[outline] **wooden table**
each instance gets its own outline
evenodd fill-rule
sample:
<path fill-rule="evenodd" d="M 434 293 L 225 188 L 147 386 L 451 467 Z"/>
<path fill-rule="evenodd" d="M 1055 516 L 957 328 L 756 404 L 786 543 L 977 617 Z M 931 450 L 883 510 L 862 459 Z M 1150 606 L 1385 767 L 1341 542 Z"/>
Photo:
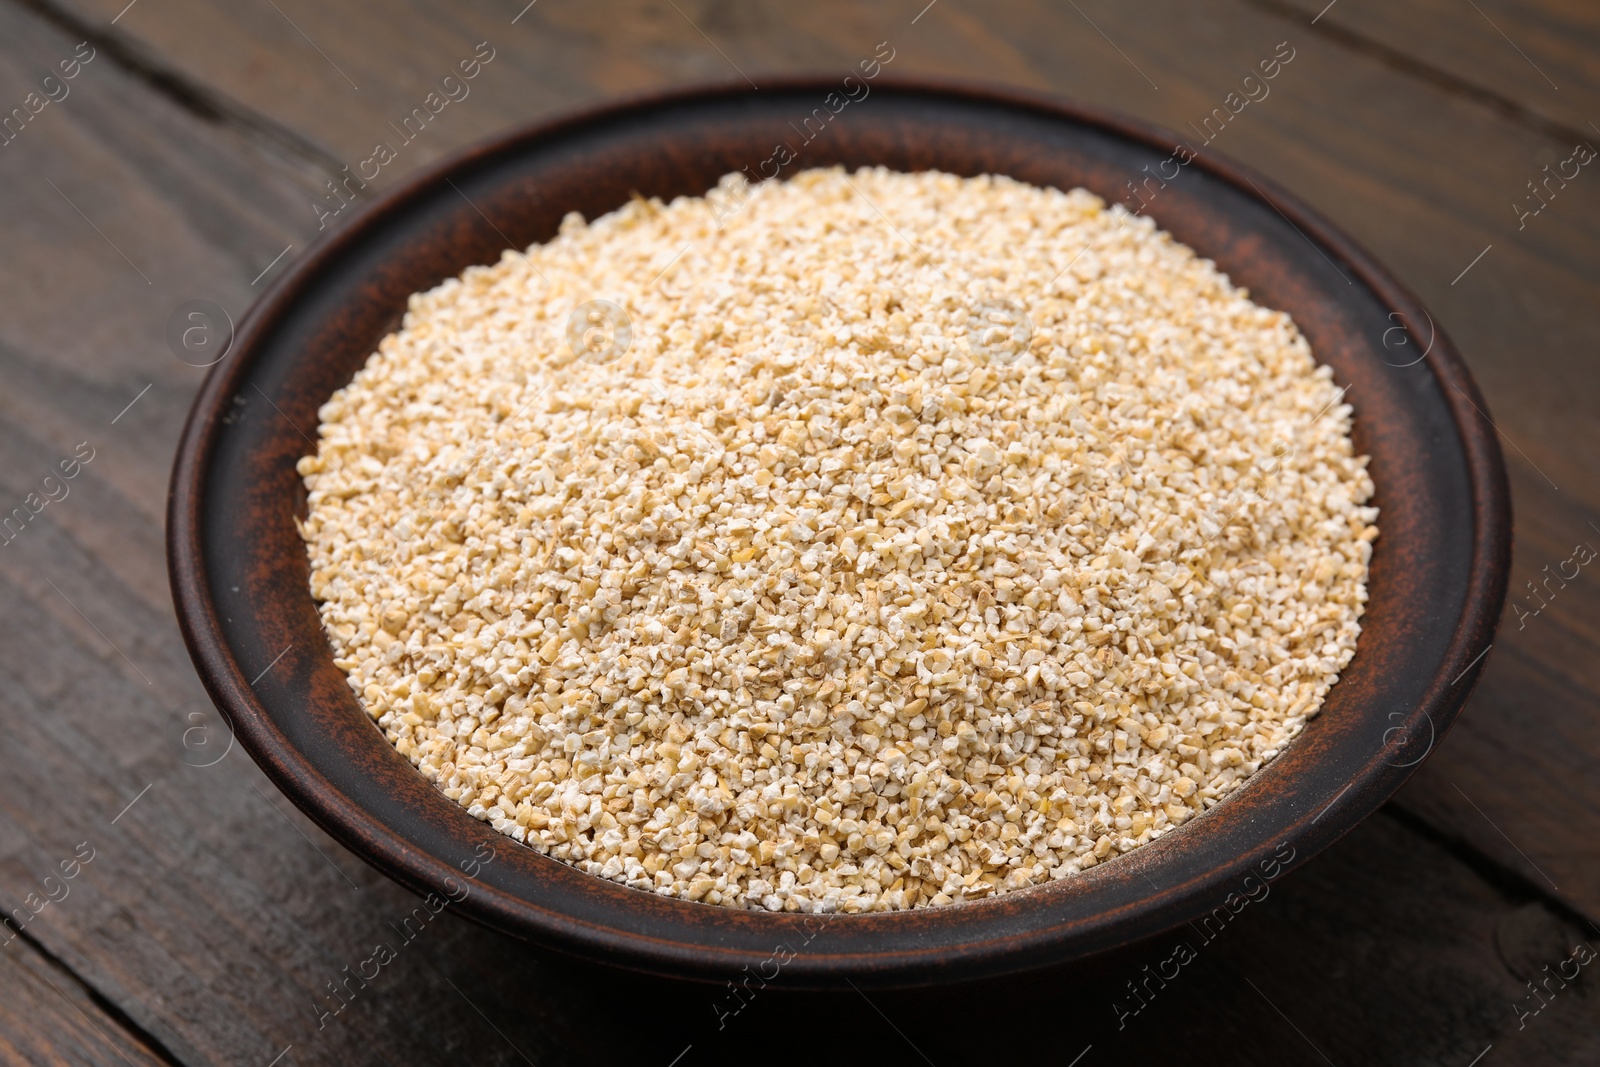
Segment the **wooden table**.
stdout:
<path fill-rule="evenodd" d="M 16 1063 L 418 1064 L 823 1062 L 881 1052 L 904 1062 L 1359 1064 L 1592 1064 L 1600 1061 L 1600 999 L 1592 967 L 1569 983 L 1550 978 L 1581 944 L 1600 954 L 1600 568 L 1574 563 L 1600 542 L 1599 350 L 1600 172 L 1568 162 L 1579 143 L 1600 144 L 1600 8 L 1570 0 L 1174 0 L 1046 2 L 736 3 L 711 0 L 372 0 L 358 5 L 292 0 L 0 0 L 0 110 L 12 111 L 0 151 L 0 508 L 27 507 L 30 518 L 0 538 L 0 904 L 21 917 L 0 955 L 0 1052 Z M 326 181 L 362 158 L 482 41 L 495 52 L 484 72 L 371 182 L 367 197 L 434 158 L 508 126 L 618 95 L 683 83 L 845 69 L 888 41 L 893 72 L 983 79 L 1063 94 L 1185 132 L 1201 124 L 1281 42 L 1294 55 L 1261 98 L 1231 120 L 1210 147 L 1258 168 L 1336 220 L 1419 294 L 1471 363 L 1505 447 L 1518 515 L 1512 603 L 1466 717 L 1385 811 L 1249 908 L 1135 1014 L 1125 986 L 1169 954 L 1160 941 L 1112 975 L 1089 981 L 1046 978 L 957 993 L 801 995 L 776 983 L 735 1016 L 718 1017 L 726 992 L 621 975 L 545 955 L 446 915 L 333 1015 L 330 991 L 415 901 L 337 846 L 287 803 L 228 738 L 197 682 L 175 625 L 163 564 L 164 487 L 180 423 L 204 372 L 177 359 L 168 335 L 181 304 L 207 299 L 238 319 L 265 285 L 316 242 Z M 45 480 L 76 457 L 74 479 Z"/>

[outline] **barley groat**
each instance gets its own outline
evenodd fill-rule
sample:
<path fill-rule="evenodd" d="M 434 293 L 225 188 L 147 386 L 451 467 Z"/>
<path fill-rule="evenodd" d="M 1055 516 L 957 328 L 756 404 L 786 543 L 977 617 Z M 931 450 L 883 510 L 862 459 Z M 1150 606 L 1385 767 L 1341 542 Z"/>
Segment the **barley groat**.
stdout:
<path fill-rule="evenodd" d="M 1279 752 L 1317 710 L 1355 649 L 1376 516 L 1365 458 L 1354 455 L 1349 408 L 1287 315 L 1256 306 L 1206 259 L 1089 192 L 1044 190 L 1003 178 L 832 169 L 751 188 L 731 176 L 708 198 L 635 202 L 590 224 L 571 215 L 555 239 L 414 296 L 402 327 L 322 409 L 318 453 L 302 461 L 313 589 L 340 668 L 387 737 L 447 795 L 499 830 L 548 855 L 625 884 L 716 905 L 811 911 L 890 909 L 968 900 L 1071 875 L 1165 833 L 1221 798 Z"/>

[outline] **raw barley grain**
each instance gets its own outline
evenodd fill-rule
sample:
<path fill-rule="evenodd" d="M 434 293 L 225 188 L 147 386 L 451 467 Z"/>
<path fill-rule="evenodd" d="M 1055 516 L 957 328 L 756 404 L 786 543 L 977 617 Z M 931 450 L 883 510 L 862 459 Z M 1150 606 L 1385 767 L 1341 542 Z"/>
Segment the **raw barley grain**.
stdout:
<path fill-rule="evenodd" d="M 1071 875 L 1168 832 L 1236 788 L 1300 732 L 1354 652 L 1376 519 L 1365 462 L 1350 443 L 1351 412 L 1287 315 L 1256 306 L 1206 259 L 1086 191 L 881 170 L 815 171 L 753 189 L 730 176 L 707 198 L 635 202 L 590 224 L 571 215 L 555 239 L 414 296 L 402 327 L 322 410 L 318 454 L 302 460 L 313 589 L 340 668 L 387 737 L 449 797 L 502 832 L 595 875 L 692 901 L 789 911 L 879 910 L 971 900 Z"/>

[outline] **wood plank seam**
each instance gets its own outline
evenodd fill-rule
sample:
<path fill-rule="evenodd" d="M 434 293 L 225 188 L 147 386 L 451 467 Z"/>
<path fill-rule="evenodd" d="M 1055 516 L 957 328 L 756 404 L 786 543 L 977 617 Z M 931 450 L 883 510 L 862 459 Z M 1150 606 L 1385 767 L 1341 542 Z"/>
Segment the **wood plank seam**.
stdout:
<path fill-rule="evenodd" d="M 312 140 L 233 99 L 224 92 L 194 80 L 152 55 L 120 33 L 108 32 L 46 0 L 12 0 L 22 7 L 74 39 L 86 40 L 118 67 L 154 92 L 208 124 L 224 126 L 251 140 L 289 154 L 296 162 L 312 164 L 333 176 L 345 165 Z"/>
<path fill-rule="evenodd" d="M 164 1062 L 175 1067 L 182 1067 L 182 1063 L 163 1042 L 130 1016 L 114 1001 L 103 994 L 75 968 L 50 950 L 28 929 L 17 929 L 15 933 L 16 939 L 22 941 L 43 958 L 71 978 L 96 1007 L 119 1026 L 126 1034 Z"/>
<path fill-rule="evenodd" d="M 1497 91 L 1477 84 L 1382 42 L 1328 20 L 1311 25 L 1312 31 L 1351 50 L 1367 55 L 1402 74 L 1427 83 L 1445 93 L 1470 100 L 1521 126 L 1537 131 L 1565 144 L 1587 141 L 1590 134 L 1578 128 L 1545 116 L 1512 98 Z M 1303 11 L 1282 0 L 1242 0 L 1246 4 L 1300 26 L 1303 21 Z"/>
<path fill-rule="evenodd" d="M 1553 892 L 1519 870 L 1477 849 L 1464 839 L 1446 833 L 1421 816 L 1391 801 L 1381 808 L 1379 814 L 1386 816 L 1445 851 L 1464 865 L 1485 882 L 1510 899 L 1541 904 L 1567 922 L 1593 930 L 1600 937 L 1600 926 L 1597 921 L 1557 892 Z"/>

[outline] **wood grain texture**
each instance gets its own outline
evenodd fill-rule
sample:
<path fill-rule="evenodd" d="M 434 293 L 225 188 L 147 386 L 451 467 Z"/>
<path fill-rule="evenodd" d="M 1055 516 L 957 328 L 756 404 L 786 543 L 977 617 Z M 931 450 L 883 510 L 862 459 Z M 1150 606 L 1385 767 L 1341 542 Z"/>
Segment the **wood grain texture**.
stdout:
<path fill-rule="evenodd" d="M 0 1054 L 0 1062 L 38 1067 L 112 1067 L 117 1064 L 144 1067 L 171 1064 L 101 1005 L 73 974 L 51 961 L 26 940 L 18 936 L 0 949 Z"/>
<path fill-rule="evenodd" d="M 1534 111 L 1530 122 L 1314 26 L 1300 9 L 1249 5 L 956 3 L 880 6 L 540 1 L 512 26 L 522 2 L 312 4 L 211 5 L 175 0 L 116 0 L 0 1 L 0 90 L 11 107 L 86 35 L 112 41 L 0 157 L 0 220 L 8 254 L 0 264 L 0 491 L 9 510 L 82 440 L 98 450 L 71 490 L 0 551 L 0 718 L 8 742 L 0 788 L 0 902 L 14 903 L 82 839 L 101 851 L 35 929 L 39 944 L 183 1063 L 285 1063 L 667 1063 L 688 1045 L 682 1064 L 808 1059 L 818 1035 L 919 1061 L 878 1008 L 938 1064 L 959 1059 L 975 1003 L 986 1011 L 985 1052 L 1012 1041 L 1020 1014 L 1004 999 L 784 999 L 775 987 L 719 1030 L 710 994 L 546 960 L 446 915 L 321 1031 L 312 1004 L 417 902 L 338 849 L 285 804 L 237 751 L 204 768 L 225 734 L 204 703 L 171 617 L 162 567 L 160 517 L 172 444 L 200 374 L 168 352 L 164 324 L 176 304 L 200 297 L 240 315 L 256 291 L 250 283 L 287 245 L 295 257 L 317 234 L 311 201 L 330 172 L 360 157 L 480 40 L 492 41 L 497 59 L 376 182 L 374 191 L 441 153 L 515 123 L 623 92 L 773 71 L 843 68 L 887 38 L 899 49 L 891 71 L 981 78 L 1061 92 L 1180 130 L 1222 104 L 1249 66 L 1289 39 L 1297 57 L 1214 145 L 1294 190 L 1369 247 L 1430 305 L 1472 365 L 1506 441 L 1519 521 L 1513 595 L 1600 533 L 1597 409 L 1596 199 L 1600 185 L 1587 170 L 1521 230 L 1511 205 L 1541 169 L 1571 148 L 1547 128 L 1591 78 L 1596 34 L 1578 7 L 1478 3 L 1562 88 L 1541 101 L 1536 77 L 1469 7 L 1454 15 L 1462 35 L 1428 38 L 1432 0 L 1390 5 L 1343 0 L 1322 20 L 1405 44 L 1462 80 Z M 1596 863 L 1600 576 L 1586 569 L 1522 627 L 1510 613 L 1473 704 L 1397 804 L 1275 890 L 1121 1032 L 1105 992 L 1038 987 L 1051 1017 L 1091 1028 L 1072 1049 L 1052 1026 L 1050 1056 L 1193 1055 L 1196 1040 L 1227 1045 L 1239 1063 L 1323 1062 L 1295 1029 L 1335 1062 L 1466 1064 L 1492 1043 L 1484 1063 L 1594 1063 L 1595 993 L 1588 972 L 1519 1029 L 1514 1008 L 1527 980 L 1595 932 L 1560 900 L 1600 917 L 1600 863 Z M 0 1030 L 16 1048 L 46 1048 L 59 1029 L 44 1012 L 17 1011 Z M 1522 29 L 1524 16 L 1555 19 L 1554 45 Z M 5 969 L 0 990 L 21 999 L 30 979 Z"/>
<path fill-rule="evenodd" d="M 1541 124 L 1562 139 L 1600 137 L 1590 123 L 1600 122 L 1600 71 L 1594 62 L 1593 43 L 1600 34 L 1600 8 L 1575 0 L 1472 0 L 1471 4 L 1444 0 L 1415 0 L 1400 4 L 1369 0 L 1259 0 L 1262 8 L 1291 8 L 1346 45 L 1378 55 L 1410 74 L 1474 96 L 1523 120 Z"/>

